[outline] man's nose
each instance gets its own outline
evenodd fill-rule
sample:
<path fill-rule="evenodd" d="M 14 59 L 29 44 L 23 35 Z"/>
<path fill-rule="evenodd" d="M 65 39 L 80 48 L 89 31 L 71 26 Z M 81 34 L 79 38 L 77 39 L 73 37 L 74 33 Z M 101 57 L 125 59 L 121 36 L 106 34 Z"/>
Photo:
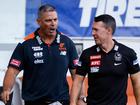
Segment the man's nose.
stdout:
<path fill-rule="evenodd" d="M 52 19 L 51 24 L 54 25 L 55 23 L 54 19 L 53 21 Z"/>

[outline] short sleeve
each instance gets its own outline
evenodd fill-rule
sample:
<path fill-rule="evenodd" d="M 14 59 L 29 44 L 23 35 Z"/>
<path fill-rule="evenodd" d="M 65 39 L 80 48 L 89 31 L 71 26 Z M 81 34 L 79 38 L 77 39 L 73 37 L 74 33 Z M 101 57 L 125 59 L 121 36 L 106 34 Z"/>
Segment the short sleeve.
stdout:
<path fill-rule="evenodd" d="M 22 70 L 23 68 L 23 46 L 20 42 L 16 47 L 13 53 L 9 62 L 8 67 L 11 66 L 19 70 Z"/>
<path fill-rule="evenodd" d="M 75 45 L 71 39 L 69 45 L 70 45 L 69 50 L 69 69 L 75 69 L 77 67 L 78 61 L 78 56 Z"/>
<path fill-rule="evenodd" d="M 129 68 L 128 66 L 129 70 L 128 70 L 130 74 L 132 74 L 136 73 L 140 71 L 140 68 L 137 56 L 134 50 L 132 50 L 129 57 L 128 61 L 129 63 Z"/>
<path fill-rule="evenodd" d="M 76 71 L 76 74 L 84 76 L 88 73 L 89 66 L 88 63 L 88 58 L 89 58 L 85 52 L 83 51 L 80 57 Z"/>

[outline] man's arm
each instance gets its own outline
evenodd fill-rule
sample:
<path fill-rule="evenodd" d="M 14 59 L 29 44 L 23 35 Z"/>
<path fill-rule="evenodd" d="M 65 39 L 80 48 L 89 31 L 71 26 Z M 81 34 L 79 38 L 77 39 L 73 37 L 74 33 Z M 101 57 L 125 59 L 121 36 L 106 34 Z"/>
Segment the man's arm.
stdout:
<path fill-rule="evenodd" d="M 80 92 L 80 93 L 79 97 L 83 96 L 81 97 L 86 96 L 86 91 L 85 84 L 86 86 L 85 82 L 83 82 L 81 91 Z M 73 82 L 76 74 L 76 69 L 72 70 L 71 70 L 70 74 L 71 72 L 71 75 Z"/>
<path fill-rule="evenodd" d="M 140 72 L 137 73 L 133 74 L 130 75 L 130 77 L 132 82 L 134 94 L 135 96 L 137 105 L 140 105 Z"/>
<path fill-rule="evenodd" d="M 15 82 L 15 79 L 17 75 L 20 71 L 12 67 L 11 68 L 10 66 L 6 72 L 4 79 L 3 86 L 3 91 L 1 95 L 2 99 L 4 102 L 4 103 L 8 103 L 6 102 L 9 101 L 9 96 Z"/>
<path fill-rule="evenodd" d="M 82 89 L 83 91 L 84 94 L 85 92 L 84 93 L 85 89 L 84 87 L 83 89 L 83 86 L 86 87 L 83 85 L 84 77 L 85 76 L 81 76 L 76 74 L 74 77 L 74 79 L 71 91 L 70 100 L 70 105 L 77 105 L 78 100 L 80 95 L 81 95 Z"/>

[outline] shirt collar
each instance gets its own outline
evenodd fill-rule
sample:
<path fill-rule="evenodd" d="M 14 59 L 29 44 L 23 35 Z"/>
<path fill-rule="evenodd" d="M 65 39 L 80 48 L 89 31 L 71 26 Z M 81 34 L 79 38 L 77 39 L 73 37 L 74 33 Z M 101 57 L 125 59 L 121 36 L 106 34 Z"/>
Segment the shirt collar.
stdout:
<path fill-rule="evenodd" d="M 39 28 L 33 33 L 35 33 L 35 37 L 37 40 L 39 44 L 39 45 L 43 44 L 43 42 L 40 37 L 38 32 Z M 54 43 L 54 42 L 59 44 L 60 42 L 60 37 L 61 33 L 57 30 L 56 38 L 55 39 L 53 43 Z"/>
<path fill-rule="evenodd" d="M 119 46 L 117 41 L 113 39 L 114 43 L 114 46 L 112 50 L 110 51 L 114 50 L 112 51 L 118 51 L 119 47 Z M 96 51 L 99 52 L 103 50 L 98 46 L 97 45 Z"/>

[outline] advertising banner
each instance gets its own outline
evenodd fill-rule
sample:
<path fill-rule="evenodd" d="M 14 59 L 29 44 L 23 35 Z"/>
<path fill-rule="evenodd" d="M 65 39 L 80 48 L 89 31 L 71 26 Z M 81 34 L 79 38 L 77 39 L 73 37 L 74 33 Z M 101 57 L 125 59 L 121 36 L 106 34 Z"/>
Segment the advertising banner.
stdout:
<path fill-rule="evenodd" d="M 49 3 L 56 7 L 58 13 L 59 23 L 59 30 L 64 33 L 67 34 L 72 37 L 87 37 L 91 36 L 91 28 L 94 17 L 99 15 L 102 14 L 109 14 L 113 16 L 116 19 L 117 27 L 116 31 L 114 36 L 125 37 L 133 36 L 136 37 L 140 37 L 140 0 L 67 0 L 63 1 L 59 0 L 27 0 L 26 3 L 26 35 L 30 33 L 35 30 L 38 26 L 36 22 L 37 14 L 37 9 L 43 4 Z"/>

